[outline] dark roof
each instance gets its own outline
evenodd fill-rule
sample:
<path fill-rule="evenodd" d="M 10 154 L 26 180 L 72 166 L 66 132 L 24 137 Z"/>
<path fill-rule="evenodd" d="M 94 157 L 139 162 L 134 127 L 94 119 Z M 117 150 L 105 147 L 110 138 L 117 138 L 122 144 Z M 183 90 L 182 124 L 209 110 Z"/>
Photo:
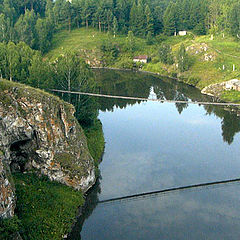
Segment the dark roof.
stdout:
<path fill-rule="evenodd" d="M 148 56 L 146 55 L 139 55 L 141 56 L 137 56 L 133 58 L 136 59 L 147 60 L 148 58 Z"/>

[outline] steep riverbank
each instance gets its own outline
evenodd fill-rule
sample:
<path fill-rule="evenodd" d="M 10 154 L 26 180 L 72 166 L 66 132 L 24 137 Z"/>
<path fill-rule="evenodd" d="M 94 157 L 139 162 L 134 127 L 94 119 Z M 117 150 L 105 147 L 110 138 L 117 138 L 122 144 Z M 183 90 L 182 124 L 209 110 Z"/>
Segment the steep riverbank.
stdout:
<path fill-rule="evenodd" d="M 85 135 L 83 130 L 73 115 L 75 110 L 73 106 L 48 93 L 19 84 L 3 80 L 0 80 L 0 88 L 2 93 L 0 97 L 0 187 L 1 196 L 0 217 L 6 219 L 0 222 L 0 232 L 4 239 L 11 239 L 13 233 L 17 231 L 28 239 L 61 239 L 64 234 L 68 232 L 79 206 L 83 204 L 83 200 L 82 193 L 86 192 L 95 182 L 95 164 L 93 159 L 89 152 Z M 21 222 L 16 221 L 17 216 Z M 12 219 L 10 225 L 8 218 Z"/>

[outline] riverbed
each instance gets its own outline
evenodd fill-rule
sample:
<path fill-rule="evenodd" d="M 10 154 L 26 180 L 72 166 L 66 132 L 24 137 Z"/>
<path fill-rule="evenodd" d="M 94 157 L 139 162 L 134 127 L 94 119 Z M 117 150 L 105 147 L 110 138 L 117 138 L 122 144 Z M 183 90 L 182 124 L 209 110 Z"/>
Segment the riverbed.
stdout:
<path fill-rule="evenodd" d="M 239 182 L 177 191 L 160 194 L 149 195 L 143 198 L 135 198 L 103 204 L 98 201 L 141 193 L 210 182 L 240 178 L 240 119 L 235 112 L 220 106 L 207 106 L 188 104 L 179 104 L 142 101 L 96 98 L 100 108 L 99 118 L 102 122 L 106 144 L 105 151 L 100 167 L 101 177 L 98 183 L 88 196 L 88 205 L 79 219 L 68 239 L 99 240 L 131 240 L 136 239 L 149 240 L 162 239 L 166 240 L 185 239 L 239 239 L 240 233 L 240 203 L 240 186 Z M 98 93 L 125 96 L 140 97 L 152 99 L 161 99 L 191 101 L 216 101 L 209 97 L 201 94 L 199 90 L 176 81 L 140 73 L 101 70 L 95 72 Z"/>

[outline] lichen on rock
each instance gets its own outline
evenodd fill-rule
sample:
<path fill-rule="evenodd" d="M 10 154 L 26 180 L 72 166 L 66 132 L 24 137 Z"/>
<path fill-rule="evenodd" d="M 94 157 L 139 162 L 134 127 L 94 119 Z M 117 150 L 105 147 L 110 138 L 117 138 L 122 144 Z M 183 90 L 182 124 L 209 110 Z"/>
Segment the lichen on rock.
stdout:
<path fill-rule="evenodd" d="M 18 171 L 25 172 L 36 168 L 40 173 L 49 177 L 49 179 L 62 183 L 84 192 L 88 190 L 95 182 L 95 177 L 94 162 L 88 150 L 85 136 L 81 127 L 74 116 L 75 110 L 73 106 L 48 93 L 18 84 L 9 82 L 4 80 L 0 80 L 0 88 L 1 92 L 0 99 L 0 147 L 4 152 L 4 160 L 12 171 Z M 0 208 L 0 217 L 3 212 Z M 1 190 L 1 195 L 0 200 L 3 194 Z"/>
<path fill-rule="evenodd" d="M 11 180 L 11 178 L 8 167 L 7 166 L 4 162 L 3 154 L 1 150 L 0 152 L 0 217 L 3 218 L 8 218 L 13 217 L 14 213 L 15 205 L 15 192 L 14 185 Z"/>

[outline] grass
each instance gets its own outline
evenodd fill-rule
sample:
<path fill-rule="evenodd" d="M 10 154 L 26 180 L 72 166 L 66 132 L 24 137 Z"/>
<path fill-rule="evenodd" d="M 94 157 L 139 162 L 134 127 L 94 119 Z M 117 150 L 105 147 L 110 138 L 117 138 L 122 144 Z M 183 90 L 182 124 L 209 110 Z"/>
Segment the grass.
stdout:
<path fill-rule="evenodd" d="M 8 80 L 2 79 L 0 77 L 0 89 L 2 92 L 7 91 L 11 91 L 15 88 L 14 93 L 19 98 L 33 98 L 34 95 L 34 100 L 38 100 L 44 102 L 48 102 L 50 97 L 51 101 L 52 102 L 56 104 L 64 104 L 65 107 L 70 110 L 70 109 L 74 107 L 70 104 L 62 100 L 58 97 L 45 91 L 35 88 L 28 86 L 27 85 L 15 82 L 12 82 Z M 4 94 L 0 95 L 0 100 L 2 104 L 11 105 L 12 102 L 12 100 L 7 94 Z M 12 106 L 16 105 L 14 103 Z"/>
<path fill-rule="evenodd" d="M 9 240 L 16 239 L 17 234 L 21 227 L 21 221 L 17 218 L 19 217 L 15 216 L 14 217 L 7 219 L 0 219 L 0 240 Z"/>
<path fill-rule="evenodd" d="M 221 100 L 222 99 L 227 102 L 238 103 L 240 103 L 240 92 L 232 90 L 230 91 L 224 91 L 221 96 Z"/>
<path fill-rule="evenodd" d="M 215 35 L 212 41 L 210 35 L 199 36 L 189 33 L 189 35 L 182 37 L 178 36 L 174 37 L 158 36 L 154 39 L 154 45 L 147 45 L 146 40 L 141 38 L 136 38 L 135 50 L 132 55 L 146 54 L 152 57 L 155 61 L 145 65 L 142 70 L 150 71 L 161 74 L 172 76 L 176 70 L 174 67 L 164 65 L 158 61 L 158 50 L 162 41 L 171 45 L 175 56 L 182 42 L 187 47 L 191 46 L 194 48 L 198 48 L 202 43 L 207 44 L 209 50 L 197 54 L 193 53 L 192 54 L 195 61 L 189 70 L 182 75 L 183 78 L 196 78 L 200 79 L 196 86 L 201 89 L 211 84 L 226 81 L 240 76 L 240 50 L 239 43 L 232 37 L 227 34 L 225 34 L 224 40 L 222 34 Z M 87 59 L 101 59 L 101 54 L 100 47 L 103 42 L 111 40 L 119 45 L 121 53 L 119 57 L 110 67 L 115 67 L 119 66 L 118 61 L 124 61 L 124 59 L 131 59 L 131 54 L 124 50 L 124 45 L 126 45 L 126 35 L 118 35 L 114 38 L 106 33 L 100 32 L 95 29 L 90 28 L 88 29 L 82 28 L 73 30 L 71 33 L 64 31 L 57 33 L 54 37 L 52 50 L 45 56 L 51 58 L 55 58 L 66 50 L 86 51 L 87 53 L 81 56 Z M 204 61 L 204 53 L 215 56 L 214 61 Z M 236 71 L 232 72 L 234 63 L 236 67 Z M 225 69 L 223 71 L 223 65 L 225 65 Z"/>
<path fill-rule="evenodd" d="M 39 177 L 33 173 L 26 174 L 14 174 L 15 186 L 16 186 L 17 204 L 16 212 L 21 222 L 20 233 L 23 239 L 34 240 L 61 240 L 65 234 L 69 232 L 74 221 L 77 215 L 78 207 L 84 204 L 84 202 L 82 193 L 59 183 L 49 181 L 47 177 Z"/>
<path fill-rule="evenodd" d="M 82 193 L 64 185 L 59 183 L 49 181 L 47 177 L 38 177 L 35 173 L 24 174 L 20 173 L 18 174 L 14 174 L 13 181 L 16 188 L 17 203 L 16 216 L 12 219 L 0 221 L 0 239 L 8 240 L 15 239 L 14 235 L 18 230 L 23 238 L 23 239 L 54 240 L 62 239 L 64 235 L 70 231 L 72 224 L 76 218 L 78 207 L 84 203 L 83 197 Z M 2 94 L 0 97 L 0 102 L 5 106 L 16 106 L 16 99 L 26 98 L 33 103 L 40 101 L 43 102 L 48 102 L 49 107 L 54 109 L 56 105 L 63 104 L 67 114 L 71 112 L 70 110 L 73 106 L 63 101 L 58 97 L 50 94 L 41 90 L 32 88 L 22 84 L 5 80 L 0 80 L 0 87 Z M 81 171 L 81 169 L 75 169 L 73 163 L 72 165 L 73 156 L 69 155 L 65 156 L 58 156 L 61 161 L 64 157 L 65 162 L 61 162 L 64 167 L 72 167 L 72 172 L 77 171 Z M 69 114 L 68 119 L 73 121 L 75 118 Z M 12 175 L 7 177 L 11 182 Z M 0 149 L 0 155 L 3 154 L 2 149 Z"/>
<path fill-rule="evenodd" d="M 64 52 L 71 50 L 79 52 L 83 57 L 92 58 L 101 58 L 100 46 L 105 42 L 110 40 L 118 45 L 122 49 L 126 43 L 127 39 L 126 35 L 116 35 L 116 39 L 110 34 L 104 33 L 97 30 L 93 28 L 81 28 L 73 30 L 69 33 L 68 31 L 64 30 L 55 34 L 53 39 L 52 46 L 51 50 L 44 56 L 52 60 L 56 59 L 59 55 L 64 54 Z M 135 50 L 134 54 L 138 54 L 142 53 L 142 49 L 144 49 L 148 55 L 154 52 L 154 47 L 146 44 L 146 40 L 140 38 L 136 38 L 135 45 L 136 50 Z M 124 54 L 127 55 L 129 54 Z"/>

